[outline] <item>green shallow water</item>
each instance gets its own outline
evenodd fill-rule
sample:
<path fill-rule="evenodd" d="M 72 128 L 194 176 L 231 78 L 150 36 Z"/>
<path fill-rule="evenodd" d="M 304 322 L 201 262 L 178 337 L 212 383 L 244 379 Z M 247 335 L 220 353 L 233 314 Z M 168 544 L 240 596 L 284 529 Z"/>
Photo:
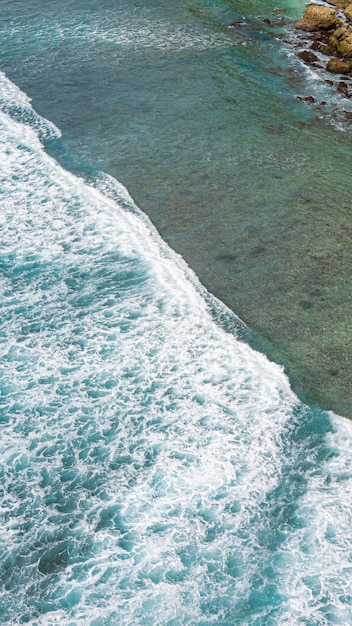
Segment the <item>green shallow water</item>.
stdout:
<path fill-rule="evenodd" d="M 257 333 L 252 342 L 284 365 L 297 392 L 305 399 L 352 418 L 351 359 L 352 260 L 351 245 L 351 133 L 347 124 L 339 129 L 295 97 L 309 95 L 328 101 L 328 110 L 349 108 L 349 103 L 311 75 L 291 55 L 290 48 L 274 36 L 289 33 L 289 29 L 302 12 L 305 3 L 284 2 L 286 31 L 279 25 L 263 26 L 264 17 L 279 21 L 275 2 L 179 2 L 169 7 L 155 0 L 151 3 L 102 1 L 98 15 L 92 3 L 65 1 L 58 12 L 55 3 L 18 2 L 17 18 L 6 23 L 6 1 L 4 7 L 5 44 L 2 54 L 2 70 L 32 98 L 34 107 L 63 130 L 63 141 L 51 149 L 64 165 L 79 171 L 89 160 L 91 167 L 111 174 L 125 185 L 140 207 L 149 215 L 165 240 L 184 257 L 208 289 L 228 305 Z M 245 26 L 228 30 L 229 22 L 245 17 Z M 130 20 L 133 5 L 135 20 Z"/>

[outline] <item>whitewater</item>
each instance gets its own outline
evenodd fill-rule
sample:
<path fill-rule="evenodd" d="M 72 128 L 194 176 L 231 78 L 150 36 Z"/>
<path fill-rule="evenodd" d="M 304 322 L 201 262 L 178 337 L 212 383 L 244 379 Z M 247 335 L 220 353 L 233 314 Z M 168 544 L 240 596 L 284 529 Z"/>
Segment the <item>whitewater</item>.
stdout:
<path fill-rule="evenodd" d="M 0 547 L 0 621 L 7 624 L 126 625 L 315 625 L 352 623 L 352 520 L 351 423 L 344 418 L 303 405 L 295 396 L 282 369 L 241 340 L 242 322 L 233 315 L 231 333 L 220 323 L 226 308 L 207 293 L 183 260 L 166 245 L 120 183 L 102 174 L 89 181 L 64 170 L 45 150 L 44 144 L 60 137 L 60 130 L 35 112 L 28 97 L 1 73 L 1 216 L 1 330 Z"/>

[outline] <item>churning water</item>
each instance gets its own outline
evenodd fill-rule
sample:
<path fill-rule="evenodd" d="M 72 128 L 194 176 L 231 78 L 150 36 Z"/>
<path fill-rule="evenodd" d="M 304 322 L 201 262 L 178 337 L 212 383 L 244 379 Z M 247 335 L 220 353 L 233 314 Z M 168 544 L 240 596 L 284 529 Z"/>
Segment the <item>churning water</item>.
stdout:
<path fill-rule="evenodd" d="M 352 623 L 352 506 L 352 427 L 346 419 L 304 405 L 296 398 L 282 369 L 244 343 L 244 324 L 205 291 L 181 257 L 170 249 L 119 182 L 87 165 L 85 175 L 77 175 L 78 166 L 55 125 L 36 113 L 26 95 L 1 72 L 0 76 L 1 174 L 1 227 L 0 500 L 0 621 L 5 624 L 119 626 L 251 625 L 348 624 Z M 169 45 L 192 48 L 195 38 L 182 38 L 179 31 Z M 124 46 L 134 46 L 128 29 L 119 35 Z M 63 168 L 47 151 L 72 164 L 72 171 Z M 157 23 L 153 34 L 160 39 L 162 30 Z"/>

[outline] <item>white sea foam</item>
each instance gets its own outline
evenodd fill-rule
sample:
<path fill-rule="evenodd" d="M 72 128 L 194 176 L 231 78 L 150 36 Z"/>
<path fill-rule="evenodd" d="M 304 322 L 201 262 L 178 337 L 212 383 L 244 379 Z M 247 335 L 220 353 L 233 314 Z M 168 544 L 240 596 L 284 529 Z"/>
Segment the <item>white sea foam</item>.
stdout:
<path fill-rule="evenodd" d="M 31 99 L 13 83 L 8 79 L 4 72 L 0 71 L 0 106 L 1 110 L 8 113 L 19 121 L 34 128 L 40 138 L 47 139 L 51 139 L 61 137 L 61 132 L 53 123 L 36 113 L 31 104 Z"/>
<path fill-rule="evenodd" d="M 281 554 L 282 558 L 280 571 L 283 591 L 288 600 L 283 623 L 290 624 L 300 620 L 304 615 L 305 623 L 317 625 L 338 624 L 349 625 L 352 619 L 351 594 L 352 568 L 352 546 L 350 530 L 352 523 L 352 423 L 331 415 L 335 430 L 327 436 L 327 459 L 322 459 L 319 466 L 312 463 L 309 472 L 308 488 L 304 496 L 300 499 L 297 514 L 301 520 L 300 528 L 290 534 L 282 547 Z M 291 568 L 287 569 L 287 563 L 293 564 Z"/>
<path fill-rule="evenodd" d="M 165 21 L 146 19 L 139 16 L 133 20 L 125 21 L 116 28 L 105 24 L 84 35 L 88 40 L 97 41 L 101 39 L 112 43 L 127 50 L 134 49 L 139 52 L 143 49 L 151 49 L 163 51 L 172 50 L 180 50 L 193 48 L 198 50 L 202 50 L 223 44 L 229 38 L 224 35 L 223 36 L 210 34 L 206 36 L 202 33 L 188 27 L 186 25 L 182 27 Z"/>
<path fill-rule="evenodd" d="M 48 36 L 50 36 L 50 46 L 56 41 L 68 45 L 74 41 L 76 46 L 83 42 L 88 55 L 94 52 L 94 47 L 102 41 L 108 42 L 114 46 L 118 53 L 117 62 L 126 51 L 129 55 L 133 49 L 139 54 L 155 50 L 162 52 L 193 49 L 201 51 L 231 42 L 238 39 L 236 33 L 227 33 L 225 29 L 221 32 L 215 33 L 209 29 L 209 33 L 205 34 L 194 24 L 186 23 L 181 25 L 166 18 L 163 20 L 155 16 L 146 6 L 133 14 L 130 7 L 127 12 L 121 11 L 116 11 L 112 18 L 111 11 L 105 12 L 101 10 L 98 22 L 88 10 L 86 16 L 82 10 L 78 18 L 74 12 L 66 13 L 63 6 L 63 13 L 57 22 L 53 16 L 50 27 L 50 31 L 37 23 L 35 31 L 29 33 L 27 24 L 20 26 L 14 23 L 12 34 L 34 38 L 39 45 L 49 43 Z"/>
<path fill-rule="evenodd" d="M 0 113 L 3 200 L 1 218 L 4 277 L 1 302 L 1 393 L 3 422 L 0 449 L 2 478 L 0 548 L 3 580 L 2 607 L 8 623 L 53 624 L 126 624 L 264 624 L 273 610 L 283 618 L 276 623 L 323 623 L 329 602 L 337 616 L 351 616 L 351 599 L 341 597 L 338 581 L 351 585 L 351 573 L 346 567 L 352 547 L 348 539 L 351 508 L 345 501 L 340 483 L 351 488 L 349 452 L 341 444 L 349 428 L 342 419 L 313 415 L 295 397 L 281 368 L 215 324 L 195 278 L 182 259 L 167 247 L 124 189 L 107 178 L 96 189 L 66 171 L 44 153 L 34 130 Z M 307 576 L 313 576 L 329 562 L 329 597 L 311 594 Z M 324 539 L 322 516 L 328 503 L 338 542 Z M 305 523 L 304 529 L 280 514 L 294 503 Z M 294 477 L 301 468 L 305 488 L 291 492 Z M 320 418 L 329 433 L 326 439 L 316 427 Z M 302 423 L 307 425 L 307 434 L 298 434 Z M 315 440 L 310 434 L 309 423 L 315 425 Z M 339 455 L 325 459 L 330 449 Z"/>

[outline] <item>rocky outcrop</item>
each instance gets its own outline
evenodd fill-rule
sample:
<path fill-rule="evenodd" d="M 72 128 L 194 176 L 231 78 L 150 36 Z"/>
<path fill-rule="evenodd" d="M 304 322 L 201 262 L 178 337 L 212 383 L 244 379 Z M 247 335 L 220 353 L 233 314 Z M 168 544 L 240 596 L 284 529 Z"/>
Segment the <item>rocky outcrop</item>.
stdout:
<path fill-rule="evenodd" d="M 332 8 L 313 4 L 308 6 L 301 20 L 296 23 L 295 28 L 301 30 L 312 32 L 320 30 L 328 30 L 342 24 L 341 20 L 337 16 L 335 10 Z"/>
<path fill-rule="evenodd" d="M 289 45 L 293 43 L 296 49 L 296 53 L 303 63 L 312 67 L 318 72 L 322 71 L 324 80 L 339 93 L 347 98 L 352 98 L 352 0 L 320 0 L 321 4 L 309 4 L 302 17 L 295 25 L 296 33 L 294 38 L 287 39 L 284 33 L 276 32 L 274 36 Z M 273 35 L 272 28 L 285 25 L 282 17 L 278 20 L 272 16 L 261 19 L 261 30 L 265 24 L 265 32 L 269 31 Z M 244 31 L 247 23 L 243 18 L 229 24 L 229 28 L 237 29 L 242 26 Z M 315 104 L 314 96 L 297 96 L 298 100 L 304 101 L 310 104 Z M 321 107 L 326 105 L 326 101 L 316 102 L 317 108 L 321 114 Z M 284 13 L 285 9 L 275 8 L 272 13 Z M 332 74 L 331 79 L 326 76 L 325 69 Z"/>
<path fill-rule="evenodd" d="M 329 0 L 329 4 L 332 5 L 333 5 L 338 9 L 343 9 L 347 7 L 350 3 L 350 0 Z"/>
<path fill-rule="evenodd" d="M 311 50 L 316 50 L 327 56 L 333 56 L 335 52 L 335 48 L 327 41 L 319 40 L 314 40 L 310 47 Z"/>
<path fill-rule="evenodd" d="M 327 66 L 327 70 L 330 72 L 338 74 L 348 74 L 351 72 L 352 68 L 352 60 L 350 61 L 345 60 L 334 57 L 332 57 L 329 61 Z"/>
<path fill-rule="evenodd" d="M 352 58 L 352 29 L 349 27 L 343 26 L 336 29 L 332 34 L 329 41 L 331 45 L 337 52 L 338 56 L 346 58 Z"/>
<path fill-rule="evenodd" d="M 344 9 L 344 13 L 348 20 L 352 21 L 352 4 L 350 4 Z"/>
<path fill-rule="evenodd" d="M 309 49 L 300 49 L 297 55 L 307 64 L 322 67 L 333 74 L 352 75 L 352 4 L 350 0 L 329 1 L 329 5 L 309 5 L 300 20 L 296 23 L 295 28 L 306 33 L 299 36 L 299 41 L 304 41 L 306 47 L 308 42 Z M 337 90 L 348 98 L 350 90 L 341 87 L 346 84 L 340 82 Z M 317 59 L 315 52 L 330 57 L 324 65 L 321 57 Z"/>

